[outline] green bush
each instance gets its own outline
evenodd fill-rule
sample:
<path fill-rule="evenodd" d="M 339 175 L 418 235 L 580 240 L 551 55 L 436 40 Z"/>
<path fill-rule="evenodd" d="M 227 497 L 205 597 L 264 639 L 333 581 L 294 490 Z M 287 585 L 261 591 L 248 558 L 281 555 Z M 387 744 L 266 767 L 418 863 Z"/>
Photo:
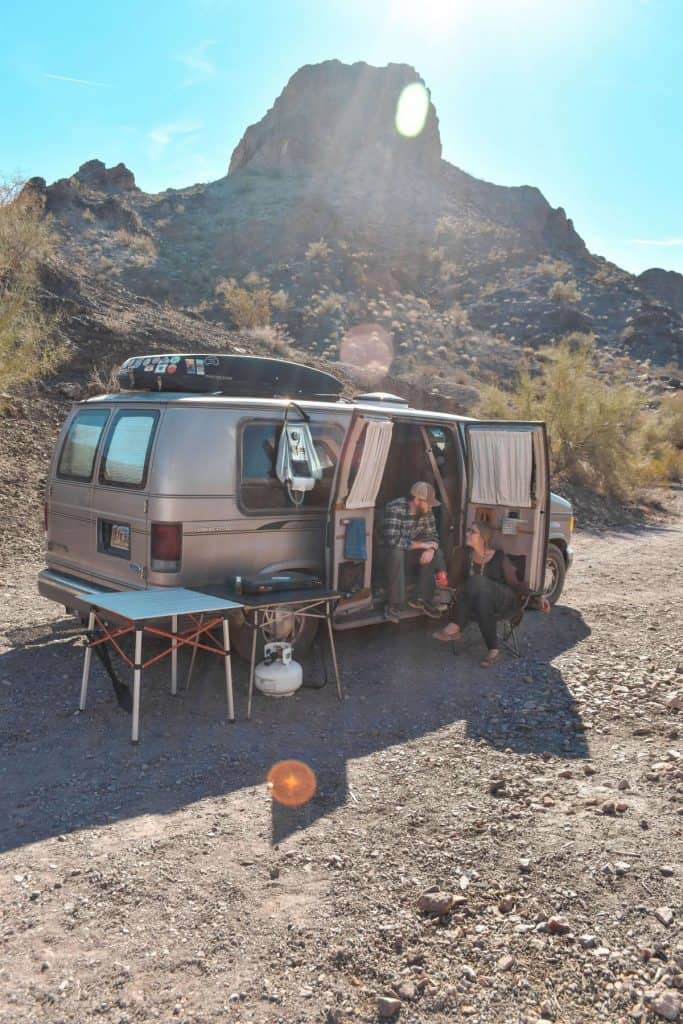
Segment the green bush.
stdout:
<path fill-rule="evenodd" d="M 625 497 L 632 493 L 638 482 L 642 466 L 638 432 L 644 398 L 633 386 L 622 384 L 608 385 L 601 380 L 596 369 L 593 339 L 588 335 L 579 345 L 574 334 L 570 340 L 564 338 L 555 348 L 544 350 L 545 361 L 540 374 L 533 378 L 526 369 L 520 372 L 510 392 L 490 385 L 482 390 L 477 415 L 486 418 L 512 418 L 544 420 L 548 426 L 552 474 L 611 495 Z"/>
<path fill-rule="evenodd" d="M 305 257 L 308 262 L 325 262 L 329 257 L 331 253 L 331 248 L 322 237 L 319 241 L 310 243 L 306 250 Z"/>
<path fill-rule="evenodd" d="M 657 410 L 649 413 L 643 418 L 639 439 L 641 452 L 641 469 L 644 479 L 651 482 L 677 481 L 683 479 L 683 396 L 679 393 L 664 399 Z"/>
<path fill-rule="evenodd" d="M 241 329 L 269 326 L 271 317 L 271 293 L 269 289 L 261 288 L 252 291 L 238 286 L 234 280 L 230 279 L 219 282 L 215 289 L 215 293 L 222 299 L 236 326 Z"/>
<path fill-rule="evenodd" d="M 52 257 L 55 242 L 50 220 L 46 217 L 37 201 L 21 194 L 21 182 L 0 183 L 0 387 L 10 387 L 22 381 L 33 379 L 55 368 L 64 356 L 64 347 L 56 335 L 57 318 L 45 312 L 40 305 L 38 290 L 40 268 Z"/>
<path fill-rule="evenodd" d="M 580 301 L 581 297 L 575 280 L 571 279 L 568 281 L 556 281 L 549 290 L 548 295 L 549 299 L 554 302 L 564 304 L 575 304 Z"/>

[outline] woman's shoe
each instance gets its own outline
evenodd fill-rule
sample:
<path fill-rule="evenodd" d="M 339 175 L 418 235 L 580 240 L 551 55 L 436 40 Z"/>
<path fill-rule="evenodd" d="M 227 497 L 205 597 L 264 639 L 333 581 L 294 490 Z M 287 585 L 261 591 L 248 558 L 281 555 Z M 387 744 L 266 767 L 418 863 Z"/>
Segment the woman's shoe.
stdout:
<path fill-rule="evenodd" d="M 480 667 L 488 668 L 492 666 L 497 663 L 501 656 L 501 651 L 497 649 L 493 649 L 488 653 L 487 657 L 483 659 L 480 663 Z"/>
<path fill-rule="evenodd" d="M 449 630 L 448 625 L 432 634 L 433 638 L 442 642 L 451 642 L 457 639 L 461 632 L 459 629 L 454 632 Z"/>

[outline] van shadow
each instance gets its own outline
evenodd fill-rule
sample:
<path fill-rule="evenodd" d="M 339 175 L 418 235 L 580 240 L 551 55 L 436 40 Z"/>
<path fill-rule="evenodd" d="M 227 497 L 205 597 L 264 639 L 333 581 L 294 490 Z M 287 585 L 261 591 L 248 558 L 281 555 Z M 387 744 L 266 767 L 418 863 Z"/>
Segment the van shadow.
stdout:
<path fill-rule="evenodd" d="M 293 810 L 272 802 L 272 844 L 356 798 L 346 768 L 353 761 L 396 744 L 419 739 L 445 727 L 456 730 L 454 740 L 473 738 L 514 754 L 547 754 L 563 758 L 586 758 L 589 752 L 580 716 L 560 672 L 549 661 L 587 637 L 591 632 L 577 611 L 559 606 L 550 617 L 530 612 L 522 627 L 522 659 L 507 657 L 489 672 L 478 666 L 483 650 L 476 628 L 470 627 L 458 654 L 430 639 L 433 623 L 419 620 L 336 635 L 345 699 L 339 704 L 333 683 L 317 690 L 305 687 L 290 699 L 274 700 L 255 694 L 253 720 L 246 721 L 247 666 L 234 658 L 237 723 L 227 724 L 223 673 L 219 659 L 205 657 L 195 672 L 190 690 L 171 697 L 167 659 L 148 670 L 143 680 L 139 746 L 130 744 L 130 716 L 117 708 L 110 679 L 94 659 L 86 713 L 77 713 L 83 651 L 68 619 L 43 634 L 17 637 L 20 645 L 0 657 L 0 850 L 8 850 L 54 836 L 143 815 L 166 814 L 203 799 L 263 785 L 270 766 L 290 757 L 306 762 L 317 775 L 317 792 L 305 807 Z M 322 683 L 321 658 L 314 650 L 303 667 L 308 683 Z"/>

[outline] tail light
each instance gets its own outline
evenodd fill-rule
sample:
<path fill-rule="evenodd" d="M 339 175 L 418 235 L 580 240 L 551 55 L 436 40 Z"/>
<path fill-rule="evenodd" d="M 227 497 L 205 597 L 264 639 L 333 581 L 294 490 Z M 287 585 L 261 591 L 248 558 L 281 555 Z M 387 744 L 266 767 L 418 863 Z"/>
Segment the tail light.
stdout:
<path fill-rule="evenodd" d="M 151 528 L 151 571 L 175 573 L 180 572 L 182 548 L 182 524 L 152 523 Z"/>

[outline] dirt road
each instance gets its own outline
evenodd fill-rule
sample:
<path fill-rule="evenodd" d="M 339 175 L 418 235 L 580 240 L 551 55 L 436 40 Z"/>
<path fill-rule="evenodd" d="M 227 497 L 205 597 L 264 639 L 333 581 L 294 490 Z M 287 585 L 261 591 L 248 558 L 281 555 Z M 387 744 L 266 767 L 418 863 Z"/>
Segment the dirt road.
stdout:
<path fill-rule="evenodd" d="M 95 669 L 87 713 L 75 715 L 82 651 L 58 609 L 35 597 L 35 565 L 15 565 L 3 588 L 0 630 L 0 1019 L 1 1023 L 264 1022 L 372 1021 L 397 1009 L 402 1022 L 658 1021 L 680 1019 L 683 994 L 682 884 L 683 874 L 683 606 L 681 580 L 682 521 L 679 515 L 652 528 L 604 537 L 578 534 L 577 556 L 560 605 L 549 618 L 529 613 L 523 626 L 523 656 L 487 672 L 479 668 L 480 640 L 470 633 L 458 657 L 430 640 L 428 625 L 388 626 L 339 636 L 346 700 L 340 706 L 330 685 L 280 702 L 257 697 L 253 721 L 245 722 L 244 669 L 238 669 L 237 725 L 227 726 L 219 665 L 209 665 L 185 696 L 170 697 L 165 667 L 150 672 L 144 687 L 140 745 L 129 745 L 130 720 L 116 705 L 103 670 Z M 314 768 L 319 788 L 306 808 L 290 812 L 272 803 L 263 782 L 268 768 L 282 757 L 298 757 Z M 456 897 L 450 911 L 439 916 L 419 911 L 418 897 L 433 885 Z M 306 670 L 311 680 L 321 673 L 314 659 Z"/>

